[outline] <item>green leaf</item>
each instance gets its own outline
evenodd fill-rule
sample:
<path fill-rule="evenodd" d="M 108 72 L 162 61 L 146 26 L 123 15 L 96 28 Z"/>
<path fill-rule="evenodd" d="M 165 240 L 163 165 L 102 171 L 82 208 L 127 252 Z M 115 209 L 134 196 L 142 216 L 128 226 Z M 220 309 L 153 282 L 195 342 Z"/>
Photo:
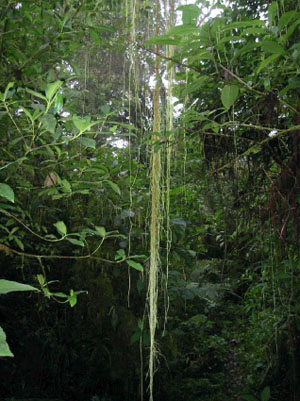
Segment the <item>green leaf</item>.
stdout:
<path fill-rule="evenodd" d="M 7 85 L 2 97 L 2 100 L 5 101 L 7 97 L 8 93 L 11 88 L 13 88 L 14 84 L 14 82 L 9 82 Z"/>
<path fill-rule="evenodd" d="M 270 387 L 268 386 L 264 388 L 261 393 L 261 401 L 269 401 L 271 396 L 270 389 Z"/>
<path fill-rule="evenodd" d="M 294 31 L 300 23 L 300 19 L 299 19 L 293 23 L 288 29 L 286 34 L 282 36 L 279 40 L 280 43 L 285 44 L 288 39 L 293 33 Z"/>
<path fill-rule="evenodd" d="M 237 86 L 233 85 L 226 85 L 223 89 L 221 95 L 221 100 L 225 108 L 228 109 L 233 105 L 237 98 L 239 93 L 239 89 Z"/>
<path fill-rule="evenodd" d="M 75 291 L 74 293 L 74 290 L 70 290 L 70 296 L 68 296 L 68 302 L 69 302 L 71 307 L 74 307 L 76 305 L 77 301 L 77 297 L 79 294 L 83 294 L 83 293 L 87 294 L 89 292 L 85 291 Z"/>
<path fill-rule="evenodd" d="M 71 193 L 72 192 L 72 188 L 70 182 L 65 179 L 64 179 L 61 181 L 61 185 L 63 192 L 67 193 Z"/>
<path fill-rule="evenodd" d="M 56 118 L 51 114 L 47 114 L 43 116 L 42 120 L 42 124 L 44 128 L 48 131 L 53 134 L 55 133 L 55 130 L 57 122 Z"/>
<path fill-rule="evenodd" d="M 80 132 L 84 132 L 85 131 L 89 128 L 90 124 L 90 116 L 84 117 L 86 118 L 81 118 L 75 115 L 74 117 L 73 115 L 73 122 L 75 126 Z"/>
<path fill-rule="evenodd" d="M 44 276 L 45 275 L 40 274 L 36 274 L 38 275 L 36 276 L 40 285 L 43 286 L 44 286 L 45 282 L 46 284 L 46 280 Z"/>
<path fill-rule="evenodd" d="M 274 25 L 274 21 L 277 14 L 278 6 L 277 2 L 275 1 L 271 3 L 268 9 L 268 21 L 270 26 Z"/>
<path fill-rule="evenodd" d="M 130 255 L 129 259 L 130 258 L 131 259 L 133 258 L 138 259 L 136 258 L 146 259 L 147 257 L 147 256 L 142 254 L 140 255 L 136 254 L 138 255 Z"/>
<path fill-rule="evenodd" d="M 115 192 L 119 195 L 121 195 L 121 191 L 118 185 L 115 183 L 109 180 L 105 180 L 112 189 Z"/>
<path fill-rule="evenodd" d="M 274 54 L 264 59 L 259 66 L 257 70 L 257 74 L 268 65 L 277 59 L 280 55 L 278 54 Z"/>
<path fill-rule="evenodd" d="M 9 347 L 9 346 L 6 341 L 6 335 L 1 326 L 0 327 L 0 357 L 12 357 L 14 356 Z"/>
<path fill-rule="evenodd" d="M 83 241 L 68 237 L 66 239 L 71 243 L 75 245 L 77 245 L 83 247 L 84 247 L 84 243 Z"/>
<path fill-rule="evenodd" d="M 65 223 L 63 221 L 59 221 L 54 224 L 54 225 L 59 233 L 63 236 L 65 236 L 67 233 L 67 229 Z"/>
<path fill-rule="evenodd" d="M 291 89 L 299 89 L 300 87 L 300 79 L 296 78 L 289 80 L 289 84 L 279 92 L 279 95 L 282 96 L 286 94 L 286 92 L 290 90 Z"/>
<path fill-rule="evenodd" d="M 26 88 L 26 92 L 27 92 L 46 101 L 47 101 L 47 98 L 41 94 L 28 88 Z"/>
<path fill-rule="evenodd" d="M 102 227 L 98 226 L 95 226 L 95 228 L 97 232 L 97 234 L 98 232 L 100 236 L 104 238 L 106 236 L 106 232 L 105 228 L 101 226 Z"/>
<path fill-rule="evenodd" d="M 282 28 L 286 27 L 293 19 L 298 17 L 299 15 L 299 14 L 296 10 L 292 10 L 283 14 L 280 18 L 278 22 L 278 26 L 279 30 L 282 30 Z"/>
<path fill-rule="evenodd" d="M 14 239 L 17 244 L 22 251 L 24 251 L 24 246 L 23 242 L 19 239 L 20 238 L 14 237 Z"/>
<path fill-rule="evenodd" d="M 171 29 L 168 33 L 168 35 L 187 35 L 191 33 L 198 32 L 199 30 L 200 29 L 196 26 L 184 25 L 178 25 Z"/>
<path fill-rule="evenodd" d="M 68 298 L 68 302 L 69 302 L 71 307 L 74 307 L 76 305 L 77 301 L 77 296 L 73 294 L 74 295 L 69 296 Z"/>
<path fill-rule="evenodd" d="M 285 51 L 282 46 L 277 43 L 278 42 L 270 41 L 262 41 L 260 44 L 260 45 L 264 51 L 264 52 L 268 53 L 281 54 L 281 55 L 285 54 Z"/>
<path fill-rule="evenodd" d="M 201 12 L 200 8 L 196 5 L 194 4 L 191 4 L 187 5 L 183 5 L 178 7 L 177 10 L 183 11 L 182 12 L 182 20 L 183 24 L 188 25 L 196 25 L 197 19 L 199 15 Z"/>
<path fill-rule="evenodd" d="M 139 340 L 142 335 L 142 332 L 139 330 L 135 332 L 130 338 L 130 344 L 134 344 L 135 343 Z"/>
<path fill-rule="evenodd" d="M 79 137 L 78 140 L 83 146 L 88 147 L 94 149 L 96 148 L 96 141 L 93 139 L 85 137 Z"/>
<path fill-rule="evenodd" d="M 11 202 L 14 203 L 14 193 L 12 189 L 9 185 L 2 183 L 0 183 L 0 196 L 1 196 L 5 198 Z"/>
<path fill-rule="evenodd" d="M 10 292 L 25 291 L 40 291 L 34 287 L 30 286 L 31 285 L 23 284 L 18 282 L 2 279 L 0 279 L 0 294 L 6 294 Z"/>
<path fill-rule="evenodd" d="M 247 20 L 243 21 L 239 21 L 233 22 L 228 25 L 226 25 L 226 29 L 243 28 L 256 26 L 260 27 L 265 26 L 265 21 L 261 20 Z"/>
<path fill-rule="evenodd" d="M 124 249 L 119 249 L 116 254 L 115 256 L 115 260 L 124 259 L 126 256 Z"/>
<path fill-rule="evenodd" d="M 150 39 L 146 42 L 146 46 L 148 44 L 156 44 L 173 45 L 179 45 L 181 42 L 181 38 L 174 38 L 174 36 L 170 35 L 159 35 L 161 36 L 156 36 Z"/>
<path fill-rule="evenodd" d="M 182 95 L 185 96 L 191 93 L 193 93 L 199 91 L 200 88 L 210 83 L 211 82 L 211 78 L 209 76 L 205 75 L 204 75 L 199 78 L 189 83 L 185 90 L 183 91 Z"/>
<path fill-rule="evenodd" d="M 132 260 L 126 260 L 127 264 L 137 270 L 141 272 L 145 271 L 144 270 L 143 266 L 139 263 Z"/>
<path fill-rule="evenodd" d="M 61 110 L 63 106 L 63 96 L 61 94 L 57 94 L 56 99 L 55 97 L 54 107 L 54 111 L 55 113 L 59 113 Z"/>
<path fill-rule="evenodd" d="M 46 97 L 50 102 L 54 96 L 63 83 L 63 82 L 59 80 L 60 81 L 58 81 L 48 84 L 45 91 Z"/>
<path fill-rule="evenodd" d="M 97 45 L 101 44 L 102 40 L 101 42 L 101 37 L 99 35 L 94 29 L 90 29 L 89 31 L 91 39 L 93 40 L 96 45 Z"/>
<path fill-rule="evenodd" d="M 66 294 L 61 292 L 56 292 L 51 294 L 54 296 L 56 296 L 62 298 L 67 298 L 70 296 Z"/>
<path fill-rule="evenodd" d="M 24 112 L 28 118 L 29 118 L 32 123 L 34 122 L 34 119 L 30 112 L 23 106 L 20 106 L 20 107 Z"/>

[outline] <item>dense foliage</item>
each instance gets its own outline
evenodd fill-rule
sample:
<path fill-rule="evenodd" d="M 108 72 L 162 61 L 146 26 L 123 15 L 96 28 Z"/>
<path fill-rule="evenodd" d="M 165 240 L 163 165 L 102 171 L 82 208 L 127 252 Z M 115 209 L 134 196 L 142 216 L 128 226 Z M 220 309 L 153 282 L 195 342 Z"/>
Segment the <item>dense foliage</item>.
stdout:
<path fill-rule="evenodd" d="M 150 181 L 150 157 L 159 150 L 162 154 L 160 259 L 157 343 L 159 353 L 154 385 L 154 400 L 159 401 L 300 400 L 300 324 L 299 236 L 300 154 L 299 144 L 300 122 L 300 83 L 299 4 L 293 0 L 266 2 L 258 1 L 218 2 L 211 4 L 201 0 L 186 6 L 173 1 L 161 2 L 160 11 L 146 0 L 108 1 L 16 1 L 6 0 L 0 5 L 0 247 L 1 254 L 0 303 L 0 398 L 6 400 L 127 401 L 147 399 L 149 354 L 148 293 L 151 200 Z M 161 133 L 153 132 L 153 88 L 155 57 L 159 57 L 161 73 L 160 92 Z M 175 128 L 168 132 L 167 98 L 170 85 L 165 78 L 172 67 L 176 75 L 173 85 Z M 167 20 L 172 8 L 176 8 L 177 25 L 172 27 Z M 169 148 L 171 152 L 171 172 L 168 168 Z M 155 34 L 154 25 L 160 26 L 160 35 Z"/>

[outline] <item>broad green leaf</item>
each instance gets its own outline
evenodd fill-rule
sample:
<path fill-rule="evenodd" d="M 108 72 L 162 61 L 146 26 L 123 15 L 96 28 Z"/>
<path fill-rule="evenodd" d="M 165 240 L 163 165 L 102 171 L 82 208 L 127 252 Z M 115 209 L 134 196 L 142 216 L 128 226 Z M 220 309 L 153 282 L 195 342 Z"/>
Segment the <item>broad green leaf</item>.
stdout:
<path fill-rule="evenodd" d="M 84 247 L 84 243 L 83 241 L 68 237 L 66 239 L 71 243 L 75 245 L 77 245 L 83 247 Z"/>
<path fill-rule="evenodd" d="M 236 58 L 237 58 L 242 55 L 247 53 L 251 52 L 258 47 L 258 43 L 253 41 L 250 42 L 244 46 L 239 50 L 237 51 L 235 56 L 233 57 Z"/>
<path fill-rule="evenodd" d="M 150 343 L 150 331 L 148 330 L 146 331 L 144 331 L 143 334 L 143 346 L 145 347 L 149 347 Z"/>
<path fill-rule="evenodd" d="M 142 319 L 138 319 L 138 326 L 140 330 L 143 330 L 143 320 Z"/>
<path fill-rule="evenodd" d="M 59 233 L 63 236 L 65 236 L 67 233 L 67 229 L 65 223 L 63 221 L 59 221 L 54 224 L 54 225 Z"/>
<path fill-rule="evenodd" d="M 176 26 L 169 31 L 168 30 L 168 35 L 186 35 L 199 31 L 199 27 L 195 26 L 183 25 L 180 25 Z"/>
<path fill-rule="evenodd" d="M 73 115 L 73 122 L 75 126 L 80 132 L 84 132 L 85 131 L 89 128 L 90 124 L 90 116 L 84 117 L 86 118 L 81 118 L 75 115 L 74 117 Z"/>
<path fill-rule="evenodd" d="M 34 96 L 38 97 L 46 101 L 47 101 L 47 98 L 43 95 L 39 93 L 28 88 L 26 88 L 26 92 L 27 92 L 33 95 Z"/>
<path fill-rule="evenodd" d="M 78 140 L 83 146 L 88 147 L 94 149 L 96 148 L 96 142 L 95 140 L 90 138 L 84 137 L 83 138 L 82 136 L 78 138 Z"/>
<path fill-rule="evenodd" d="M 9 347 L 9 346 L 6 341 L 6 335 L 4 331 L 0 325 L 0 357 L 12 357 L 14 356 Z"/>
<path fill-rule="evenodd" d="M 45 276 L 42 274 L 37 274 L 37 276 L 36 276 L 40 285 L 43 286 L 44 286 L 44 285 L 46 282 Z"/>
<path fill-rule="evenodd" d="M 260 27 L 265 25 L 265 21 L 261 20 L 246 20 L 244 21 L 238 21 L 231 23 L 228 25 L 226 25 L 226 29 L 241 28 L 248 27 L 259 26 Z"/>
<path fill-rule="evenodd" d="M 144 269 L 142 265 L 139 263 L 132 260 L 126 260 L 127 264 L 137 270 L 141 272 L 143 272 Z"/>
<path fill-rule="evenodd" d="M 294 18 L 298 18 L 299 17 L 299 13 L 295 10 L 291 10 L 283 14 L 280 18 L 278 22 L 278 26 L 279 30 L 282 30 L 282 28 L 286 27 Z"/>
<path fill-rule="evenodd" d="M 277 43 L 278 42 L 270 41 L 262 41 L 260 44 L 265 53 L 270 53 L 279 54 L 283 55 L 285 52 L 285 51 L 282 46 Z"/>
<path fill-rule="evenodd" d="M 47 114 L 43 116 L 42 120 L 42 124 L 44 128 L 48 131 L 53 134 L 55 133 L 55 129 L 56 127 L 57 121 L 54 115 L 51 114 Z"/>
<path fill-rule="evenodd" d="M 150 39 L 145 43 L 148 44 L 156 44 L 173 45 L 178 45 L 181 43 L 181 39 L 179 38 L 174 38 L 174 36 L 170 35 L 159 35 L 161 36 L 156 36 Z"/>
<path fill-rule="evenodd" d="M 273 1 L 270 5 L 268 9 L 268 21 L 270 26 L 274 25 L 274 21 L 277 14 L 278 6 L 277 2 L 275 1 Z"/>
<path fill-rule="evenodd" d="M 77 301 L 77 297 L 79 294 L 83 294 L 83 293 L 87 294 L 89 292 L 85 291 L 75 291 L 74 293 L 74 290 L 70 290 L 70 296 L 68 296 L 68 302 L 69 302 L 71 307 L 74 307 L 76 305 Z"/>
<path fill-rule="evenodd" d="M 261 393 L 261 401 L 269 401 L 271 396 L 270 389 L 270 387 L 268 386 L 264 388 Z"/>
<path fill-rule="evenodd" d="M 97 232 L 97 234 L 98 232 L 100 236 L 104 238 L 106 236 L 106 232 L 105 228 L 101 226 L 102 227 L 98 226 L 95 226 L 95 228 Z"/>
<path fill-rule="evenodd" d="M 62 298 L 67 298 L 70 296 L 66 294 L 61 292 L 54 292 L 56 293 L 52 293 L 52 295 Z"/>
<path fill-rule="evenodd" d="M 106 105 L 101 106 L 101 110 L 104 114 L 108 114 L 110 111 L 111 110 L 111 106 L 108 104 L 104 104 Z"/>
<path fill-rule="evenodd" d="M 115 256 L 115 260 L 124 259 L 126 256 L 124 249 L 119 249 L 116 254 Z"/>
<path fill-rule="evenodd" d="M 226 85 L 223 89 L 221 95 L 221 100 L 225 108 L 228 109 L 233 105 L 237 98 L 239 93 L 239 89 L 237 86 L 233 85 Z"/>
<path fill-rule="evenodd" d="M 97 32 L 93 29 L 89 29 L 90 36 L 91 38 L 94 42 L 94 43 L 98 45 L 101 44 L 102 41 L 101 38 Z"/>
<path fill-rule="evenodd" d="M 278 54 L 274 54 L 270 56 L 263 60 L 257 70 L 257 74 L 268 65 L 274 61 L 279 57 L 281 56 Z"/>
<path fill-rule="evenodd" d="M 63 106 L 63 97 L 62 95 L 58 93 L 55 99 L 54 104 L 54 111 L 55 113 L 59 113 L 61 110 Z"/>
<path fill-rule="evenodd" d="M 14 240 L 22 251 L 24 251 L 24 245 L 22 241 L 17 237 L 14 237 Z"/>
<path fill-rule="evenodd" d="M 59 80 L 60 81 L 58 81 L 48 84 L 45 91 L 46 97 L 50 102 L 54 96 L 63 83 L 63 82 Z"/>
<path fill-rule="evenodd" d="M 130 338 L 130 344 L 134 344 L 135 343 L 139 340 L 142 335 L 142 332 L 139 330 L 135 332 Z"/>
<path fill-rule="evenodd" d="M 300 18 L 296 21 L 288 28 L 287 33 L 280 38 L 279 41 L 281 44 L 285 44 L 288 39 L 293 33 L 294 31 L 300 23 Z"/>
<path fill-rule="evenodd" d="M 182 95 L 185 96 L 189 94 L 197 92 L 202 87 L 207 84 L 211 82 L 211 78 L 210 77 L 206 75 L 202 75 L 202 76 L 194 81 L 193 81 L 187 85 L 186 89 L 182 92 Z"/>
<path fill-rule="evenodd" d="M 77 296 L 74 294 L 70 296 L 68 296 L 68 302 L 69 302 L 71 307 L 74 307 L 76 305 L 77 301 Z"/>
<path fill-rule="evenodd" d="M 115 183 L 109 180 L 105 180 L 112 189 L 115 192 L 119 195 L 121 195 L 121 191 L 118 185 Z"/>
<path fill-rule="evenodd" d="M 196 25 L 197 19 L 199 15 L 201 12 L 200 8 L 196 5 L 194 4 L 191 4 L 187 5 L 183 5 L 178 7 L 177 10 L 183 11 L 182 12 L 182 20 L 183 24 L 188 25 Z"/>
<path fill-rule="evenodd" d="M 14 193 L 11 187 L 8 185 L 4 183 L 0 183 L 0 196 L 4 197 L 5 198 L 11 202 L 14 203 Z"/>
<path fill-rule="evenodd" d="M 64 178 L 61 182 L 61 186 L 63 191 L 66 193 L 70 193 L 72 192 L 72 188 L 70 182 L 65 179 Z"/>
<path fill-rule="evenodd" d="M 0 294 L 6 294 L 10 292 L 25 291 L 39 291 L 39 290 L 29 285 L 20 283 L 18 282 L 2 279 L 0 279 Z"/>

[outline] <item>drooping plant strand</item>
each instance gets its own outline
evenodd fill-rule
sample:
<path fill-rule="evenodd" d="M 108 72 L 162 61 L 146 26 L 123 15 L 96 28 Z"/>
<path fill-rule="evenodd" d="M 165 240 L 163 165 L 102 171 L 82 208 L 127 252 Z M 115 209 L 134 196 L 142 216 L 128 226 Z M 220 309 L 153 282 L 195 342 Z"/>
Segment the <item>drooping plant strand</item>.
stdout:
<path fill-rule="evenodd" d="M 170 194 L 171 172 L 171 165 L 172 147 L 171 145 L 174 139 L 173 126 L 173 88 L 175 69 L 171 61 L 168 61 L 167 66 L 167 77 L 168 81 L 167 94 L 166 119 L 166 137 L 168 145 L 166 152 L 166 180 L 165 187 L 166 185 L 165 202 L 166 228 L 166 256 L 165 287 L 165 325 L 166 325 L 169 306 L 169 300 L 167 290 L 169 267 L 169 258 L 172 240 L 170 221 Z M 166 11 L 167 29 L 170 30 L 175 24 L 174 0 L 167 0 L 165 6 Z M 167 45 L 167 58 L 173 58 L 174 54 L 174 45 Z"/>
<path fill-rule="evenodd" d="M 150 260 L 149 283 L 148 289 L 149 307 L 150 348 L 149 365 L 149 385 L 150 401 L 153 401 L 153 382 L 155 370 L 155 361 L 157 351 L 155 341 L 155 336 L 157 324 L 157 310 L 158 288 L 158 273 L 160 262 L 159 252 L 160 236 L 160 213 L 161 193 L 160 189 L 161 173 L 161 153 L 159 147 L 157 149 L 153 144 L 152 149 L 151 172 L 151 192 L 152 196 L 151 203 L 150 241 Z M 153 104 L 154 113 L 153 122 L 153 143 L 159 141 L 160 135 L 160 113 L 159 109 L 160 89 L 160 85 L 159 68 L 160 64 L 159 57 L 156 55 L 155 66 L 155 71 L 156 83 L 154 91 Z M 156 0 L 156 35 L 159 35 L 159 0 Z M 158 45 L 156 45 L 156 51 L 158 52 Z"/>

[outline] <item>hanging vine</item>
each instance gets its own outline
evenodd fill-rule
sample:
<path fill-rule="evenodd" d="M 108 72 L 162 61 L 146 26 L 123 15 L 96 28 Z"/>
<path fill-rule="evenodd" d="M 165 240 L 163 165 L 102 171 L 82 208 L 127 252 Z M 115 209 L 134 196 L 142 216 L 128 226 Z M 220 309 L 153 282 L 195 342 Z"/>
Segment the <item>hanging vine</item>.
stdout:
<path fill-rule="evenodd" d="M 166 187 L 165 202 L 166 224 L 166 261 L 165 284 L 165 324 L 166 326 L 169 304 L 169 299 L 167 294 L 167 290 L 169 267 L 169 258 L 172 240 L 170 221 L 170 194 L 171 172 L 171 168 L 172 144 L 174 139 L 173 126 L 173 87 L 175 71 L 174 66 L 169 59 L 167 63 L 167 77 L 168 81 L 167 94 L 166 121 L 166 138 L 168 144 L 166 154 Z M 166 20 L 168 21 L 167 28 L 169 31 L 175 24 L 174 0 L 167 0 L 165 5 L 166 13 Z M 174 45 L 167 45 L 167 58 L 172 59 L 174 55 Z"/>
<path fill-rule="evenodd" d="M 157 351 L 155 341 L 155 335 L 157 324 L 157 309 L 158 287 L 158 273 L 160 262 L 159 252 L 160 236 L 160 213 L 161 193 L 160 189 L 161 171 L 161 150 L 152 146 L 151 175 L 151 194 L 152 192 L 151 209 L 150 236 L 150 261 L 149 284 L 148 290 L 149 304 L 150 345 L 149 374 L 150 381 L 149 385 L 150 397 L 150 401 L 153 401 L 153 381 L 155 370 L 155 360 Z M 160 139 L 160 114 L 159 110 L 160 88 L 160 80 L 159 71 L 160 61 L 158 56 L 156 56 L 155 63 L 155 73 L 156 83 L 154 91 L 153 104 L 154 113 L 153 120 L 153 143 L 155 144 Z M 159 0 L 156 0 L 156 35 L 159 35 L 159 17 L 160 15 Z M 159 52 L 158 45 L 156 45 L 156 51 Z"/>

